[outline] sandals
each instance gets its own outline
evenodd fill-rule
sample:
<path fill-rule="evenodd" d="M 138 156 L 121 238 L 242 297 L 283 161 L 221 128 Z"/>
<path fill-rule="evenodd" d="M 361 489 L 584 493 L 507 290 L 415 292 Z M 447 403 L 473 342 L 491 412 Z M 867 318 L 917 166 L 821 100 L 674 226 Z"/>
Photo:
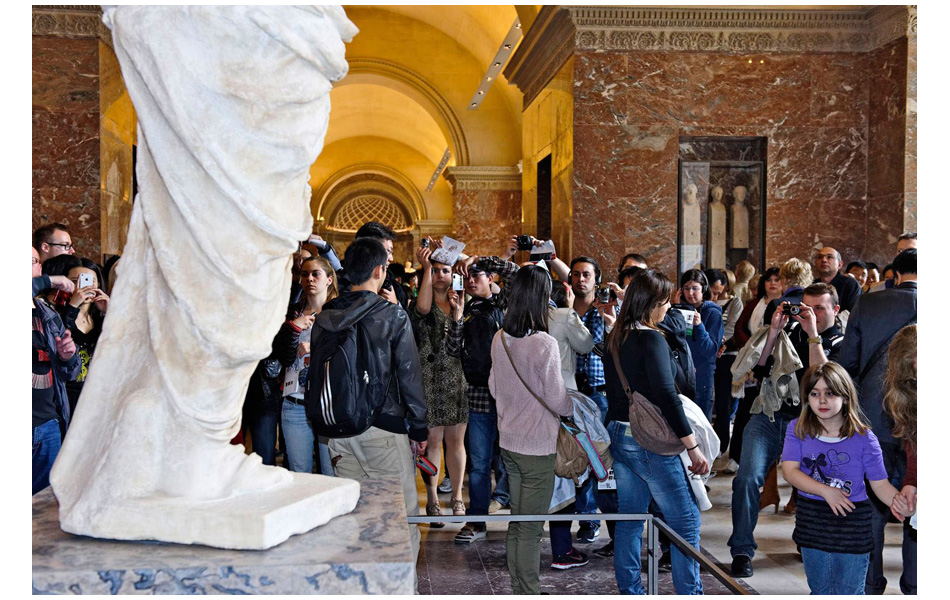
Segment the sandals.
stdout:
<path fill-rule="evenodd" d="M 440 516 L 443 514 L 440 506 L 438 502 L 436 503 L 427 505 L 426 510 L 427 516 Z M 430 528 L 443 528 L 446 524 L 443 522 L 433 522 L 429 524 Z"/>
<path fill-rule="evenodd" d="M 452 501 L 453 515 L 456 516 L 464 516 L 466 513 L 465 505 L 462 499 L 455 499 Z"/>
<path fill-rule="evenodd" d="M 483 539 L 488 535 L 484 525 L 480 528 L 476 528 L 476 526 L 472 524 L 465 524 L 463 527 L 455 537 L 453 541 L 457 544 L 469 544 L 478 539 Z"/>

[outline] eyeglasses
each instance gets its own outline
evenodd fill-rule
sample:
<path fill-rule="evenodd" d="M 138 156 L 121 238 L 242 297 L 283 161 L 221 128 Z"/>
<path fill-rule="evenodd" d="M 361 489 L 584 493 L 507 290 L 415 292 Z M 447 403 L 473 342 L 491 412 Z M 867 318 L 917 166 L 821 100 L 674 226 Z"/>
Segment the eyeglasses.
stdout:
<path fill-rule="evenodd" d="M 67 250 L 68 250 L 75 247 L 74 246 L 71 242 L 69 243 L 60 243 L 48 242 L 46 243 L 50 246 L 59 246 Z"/>

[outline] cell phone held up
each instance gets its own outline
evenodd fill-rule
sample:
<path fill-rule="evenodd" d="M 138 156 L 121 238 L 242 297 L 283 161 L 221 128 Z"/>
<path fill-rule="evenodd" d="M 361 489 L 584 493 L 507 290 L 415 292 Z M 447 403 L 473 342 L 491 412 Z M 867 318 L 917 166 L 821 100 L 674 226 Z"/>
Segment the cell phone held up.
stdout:
<path fill-rule="evenodd" d="M 460 274 L 454 273 L 452 276 L 452 289 L 457 292 L 462 292 L 464 289 L 464 282 L 462 277 Z"/>
<path fill-rule="evenodd" d="M 80 288 L 93 287 L 93 275 L 89 273 L 81 273 L 78 278 L 77 287 Z"/>

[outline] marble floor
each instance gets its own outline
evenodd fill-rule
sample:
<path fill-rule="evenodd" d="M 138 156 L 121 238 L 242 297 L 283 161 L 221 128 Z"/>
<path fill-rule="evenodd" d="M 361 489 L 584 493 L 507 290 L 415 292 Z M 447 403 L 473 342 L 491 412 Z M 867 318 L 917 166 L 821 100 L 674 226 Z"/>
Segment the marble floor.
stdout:
<path fill-rule="evenodd" d="M 418 564 L 420 594 L 509 594 L 511 590 L 505 560 L 505 523 L 490 523 L 487 538 L 468 545 L 455 545 L 453 539 L 461 524 L 447 524 L 442 530 L 421 526 L 422 542 Z M 755 576 L 741 582 L 754 594 L 809 594 L 800 558 L 791 539 L 795 517 L 771 506 L 761 511 L 755 534 L 759 548 L 753 562 Z M 591 552 L 607 543 L 606 528 L 602 527 L 602 535 L 591 544 L 574 546 L 589 555 L 590 562 L 586 566 L 564 571 L 550 570 L 551 550 L 546 527 L 541 549 L 541 589 L 551 594 L 617 594 L 612 559 L 598 557 Z M 704 553 L 728 572 L 731 557 L 726 543 L 731 532 L 731 486 L 733 475 L 721 474 L 709 481 L 712 509 L 702 514 L 702 546 Z M 888 580 L 887 594 L 901 594 L 897 584 L 900 573 L 900 525 L 889 525 L 886 532 L 885 549 L 885 573 Z M 705 594 L 728 594 L 728 590 L 709 574 L 702 574 Z M 661 573 L 659 583 L 660 594 L 674 594 L 670 573 Z M 792 488 L 779 477 L 783 507 L 790 496 Z M 424 514 L 425 492 L 419 478 L 420 514 Z M 448 493 L 440 496 L 444 511 L 449 499 Z"/>

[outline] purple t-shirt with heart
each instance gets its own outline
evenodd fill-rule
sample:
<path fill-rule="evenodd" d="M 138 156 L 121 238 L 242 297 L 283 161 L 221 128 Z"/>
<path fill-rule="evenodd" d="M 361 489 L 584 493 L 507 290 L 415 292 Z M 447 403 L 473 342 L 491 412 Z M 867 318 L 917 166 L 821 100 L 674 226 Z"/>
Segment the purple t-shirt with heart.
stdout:
<path fill-rule="evenodd" d="M 869 429 L 865 435 L 856 434 L 849 438 L 827 438 L 823 436 L 816 438 L 809 436 L 802 440 L 795 436 L 795 429 L 798 419 L 794 419 L 788 426 L 781 460 L 798 462 L 800 470 L 815 480 L 832 487 L 838 488 L 850 494 L 849 498 L 853 503 L 868 499 L 865 483 L 865 478 L 871 481 L 884 480 L 888 478 L 884 465 L 881 449 L 877 438 Z M 799 491 L 805 497 L 823 501 L 822 497 Z"/>

